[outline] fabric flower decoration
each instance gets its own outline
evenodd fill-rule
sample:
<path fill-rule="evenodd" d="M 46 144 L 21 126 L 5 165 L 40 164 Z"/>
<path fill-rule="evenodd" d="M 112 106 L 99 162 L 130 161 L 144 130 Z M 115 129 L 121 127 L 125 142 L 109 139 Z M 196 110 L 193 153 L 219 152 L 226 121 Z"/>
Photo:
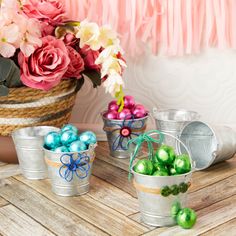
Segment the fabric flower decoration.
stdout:
<path fill-rule="evenodd" d="M 14 42 L 15 44 L 18 38 L 19 30 L 19 29 L 17 25 L 13 23 L 14 24 L 7 25 L 0 28 L 0 54 L 4 57 L 8 58 L 13 56 L 16 50 L 16 47 L 14 46 Z"/>
<path fill-rule="evenodd" d="M 65 8 L 61 1 L 55 0 L 27 0 L 27 1 L 23 6 L 23 12 L 30 18 L 38 19 L 39 20 L 54 25 L 62 22 L 64 17 L 65 17 Z"/>
<path fill-rule="evenodd" d="M 70 64 L 68 66 L 68 70 L 66 72 L 64 76 L 68 78 L 72 77 L 79 78 L 81 77 L 81 73 L 84 69 L 84 63 L 83 59 L 79 53 L 73 48 L 69 46 L 67 46 L 68 53 L 70 60 Z"/>
<path fill-rule="evenodd" d="M 81 22 L 77 33 L 76 32 L 76 37 L 80 39 L 80 48 L 82 48 L 87 45 L 93 50 L 99 50 L 101 47 L 101 43 L 99 40 L 99 35 L 100 33 L 98 25 L 95 23 L 88 22 L 85 20 Z"/>
<path fill-rule="evenodd" d="M 91 70 L 95 70 L 100 71 L 101 67 L 101 65 L 97 65 L 95 62 L 96 60 L 99 56 L 99 51 L 95 51 L 90 49 L 88 46 L 84 46 L 83 48 L 79 50 L 79 51 L 83 57 L 84 62 L 85 64 L 85 68 Z"/>
<path fill-rule="evenodd" d="M 23 83 L 29 87 L 39 89 L 45 90 L 49 90 L 55 86 L 59 84 L 63 76 L 67 71 L 70 60 L 67 49 L 63 41 L 52 36 L 47 36 L 42 39 L 42 46 L 36 49 L 31 56 L 27 57 L 21 52 L 19 53 L 18 58 L 19 63 L 21 71 L 21 79 Z"/>
<path fill-rule="evenodd" d="M 78 153 L 78 157 L 75 161 L 73 158 L 73 154 L 65 154 L 61 156 L 60 160 L 62 164 L 62 165 L 59 170 L 59 175 L 68 182 L 72 181 L 75 174 L 79 179 L 81 179 L 86 178 L 90 169 L 90 163 L 89 165 L 90 160 L 89 156 L 88 156 L 84 153 Z"/>
<path fill-rule="evenodd" d="M 123 119 L 125 120 L 121 123 L 123 124 L 117 124 L 117 128 L 111 131 L 113 133 L 119 133 L 116 138 L 112 144 L 112 150 L 115 151 L 120 149 L 124 150 L 128 150 L 127 144 L 129 140 L 130 140 L 135 137 L 139 136 L 140 132 L 145 128 L 145 124 L 144 120 L 136 121 L 133 118 L 130 120 Z M 109 129 L 108 128 L 107 132 L 110 132 Z M 106 127 L 104 129 L 106 132 Z"/>

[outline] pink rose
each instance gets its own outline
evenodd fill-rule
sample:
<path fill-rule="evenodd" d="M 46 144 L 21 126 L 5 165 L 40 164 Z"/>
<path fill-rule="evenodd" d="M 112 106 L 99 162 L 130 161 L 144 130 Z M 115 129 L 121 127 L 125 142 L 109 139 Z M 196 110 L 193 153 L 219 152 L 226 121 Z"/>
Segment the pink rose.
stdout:
<path fill-rule="evenodd" d="M 68 69 L 66 73 L 65 72 L 65 77 L 69 78 L 72 77 L 80 78 L 81 76 L 81 74 L 80 74 L 84 69 L 84 63 L 83 59 L 79 53 L 74 49 L 70 46 L 67 46 L 68 54 L 71 62 L 70 63 L 68 67 Z"/>
<path fill-rule="evenodd" d="M 75 35 L 71 33 L 67 33 L 64 37 L 63 40 L 66 46 L 70 46 L 75 47 L 75 46 L 79 41 L 75 36 Z"/>
<path fill-rule="evenodd" d="M 83 57 L 85 65 L 85 68 L 88 69 L 96 70 L 100 71 L 101 67 L 101 65 L 97 65 L 96 66 L 95 61 L 99 55 L 99 51 L 96 51 L 92 50 L 87 46 L 86 46 L 81 49 L 80 48 L 80 52 Z"/>
<path fill-rule="evenodd" d="M 33 88 L 45 90 L 49 90 L 53 87 L 60 83 L 60 81 L 67 70 L 70 62 L 70 59 L 68 55 L 67 49 L 62 41 L 52 36 L 47 36 L 42 39 L 42 46 L 36 49 L 29 57 L 25 57 L 21 51 L 18 56 L 18 60 L 21 70 L 21 81 L 27 86 Z"/>
<path fill-rule="evenodd" d="M 65 8 L 61 1 L 55 0 L 28 0 L 26 4 L 23 5 L 23 10 L 26 15 L 30 18 L 35 18 L 41 21 L 44 21 L 54 25 L 59 23 L 62 22 L 65 15 Z"/>

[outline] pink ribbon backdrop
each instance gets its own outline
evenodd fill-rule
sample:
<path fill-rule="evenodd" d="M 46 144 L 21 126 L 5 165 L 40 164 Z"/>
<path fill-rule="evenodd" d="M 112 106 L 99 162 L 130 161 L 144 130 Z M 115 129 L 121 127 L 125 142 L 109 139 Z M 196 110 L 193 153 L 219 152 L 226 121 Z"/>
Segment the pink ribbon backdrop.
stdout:
<path fill-rule="evenodd" d="M 152 51 L 156 54 L 161 49 L 166 54 L 170 56 L 179 56 L 187 54 L 199 53 L 202 48 L 213 46 L 221 49 L 229 47 L 236 49 L 236 0 L 64 0 L 67 10 L 69 19 L 82 20 L 86 18 L 94 21 L 100 24 L 110 24 L 113 28 L 119 32 L 123 46 L 128 53 L 132 55 L 142 52 L 142 48 L 138 46 L 138 41 L 147 42 L 151 43 Z"/>

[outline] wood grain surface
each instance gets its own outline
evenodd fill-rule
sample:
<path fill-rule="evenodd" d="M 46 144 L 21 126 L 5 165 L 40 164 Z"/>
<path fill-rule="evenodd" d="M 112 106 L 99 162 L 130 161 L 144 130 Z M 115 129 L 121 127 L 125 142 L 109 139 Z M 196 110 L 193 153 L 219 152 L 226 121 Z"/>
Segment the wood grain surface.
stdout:
<path fill-rule="evenodd" d="M 178 226 L 159 228 L 152 227 L 144 224 L 141 220 L 137 196 L 132 183 L 128 181 L 128 171 L 129 159 L 117 159 L 110 157 L 107 148 L 107 143 L 100 141 L 96 154 L 97 154 L 93 169 L 93 175 L 90 180 L 90 191 L 86 195 L 71 197 L 60 197 L 51 192 L 50 180 L 27 180 L 22 176 L 18 165 L 0 163 L 0 235 L 25 236 L 43 236 L 60 235 L 64 236 L 115 235 L 123 236 L 141 235 L 154 236 L 158 235 L 165 236 L 185 235 L 236 236 L 236 156 L 229 161 L 220 163 L 204 171 L 194 172 L 192 181 L 193 183 L 190 188 L 188 196 L 188 206 L 196 210 L 198 217 L 196 225 L 191 230 L 183 230 Z"/>

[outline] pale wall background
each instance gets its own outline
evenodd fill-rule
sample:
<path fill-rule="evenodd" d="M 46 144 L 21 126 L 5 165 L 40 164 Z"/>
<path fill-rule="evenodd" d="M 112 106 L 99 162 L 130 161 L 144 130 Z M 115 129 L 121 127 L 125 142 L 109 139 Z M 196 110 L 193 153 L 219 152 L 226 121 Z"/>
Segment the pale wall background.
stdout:
<path fill-rule="evenodd" d="M 215 124 L 225 124 L 236 129 L 236 51 L 232 50 L 209 49 L 199 55 L 195 55 L 180 57 L 167 57 L 163 55 L 154 56 L 148 51 L 141 56 L 131 59 L 126 56 L 128 67 L 124 75 L 126 86 L 125 92 L 135 97 L 136 101 L 143 104 L 151 111 L 154 106 L 158 108 L 181 108 L 193 110 L 198 112 L 202 115 L 202 120 Z M 93 89 L 90 83 L 86 83 L 77 96 L 77 101 L 73 113 L 71 122 L 75 123 L 82 129 L 91 129 L 97 132 L 100 139 L 104 139 L 104 134 L 102 130 L 102 121 L 100 116 L 100 112 L 105 109 L 107 104 L 112 99 L 109 94 L 105 94 L 103 88 Z M 154 120 L 151 118 L 149 122 L 149 128 L 155 127 Z"/>

